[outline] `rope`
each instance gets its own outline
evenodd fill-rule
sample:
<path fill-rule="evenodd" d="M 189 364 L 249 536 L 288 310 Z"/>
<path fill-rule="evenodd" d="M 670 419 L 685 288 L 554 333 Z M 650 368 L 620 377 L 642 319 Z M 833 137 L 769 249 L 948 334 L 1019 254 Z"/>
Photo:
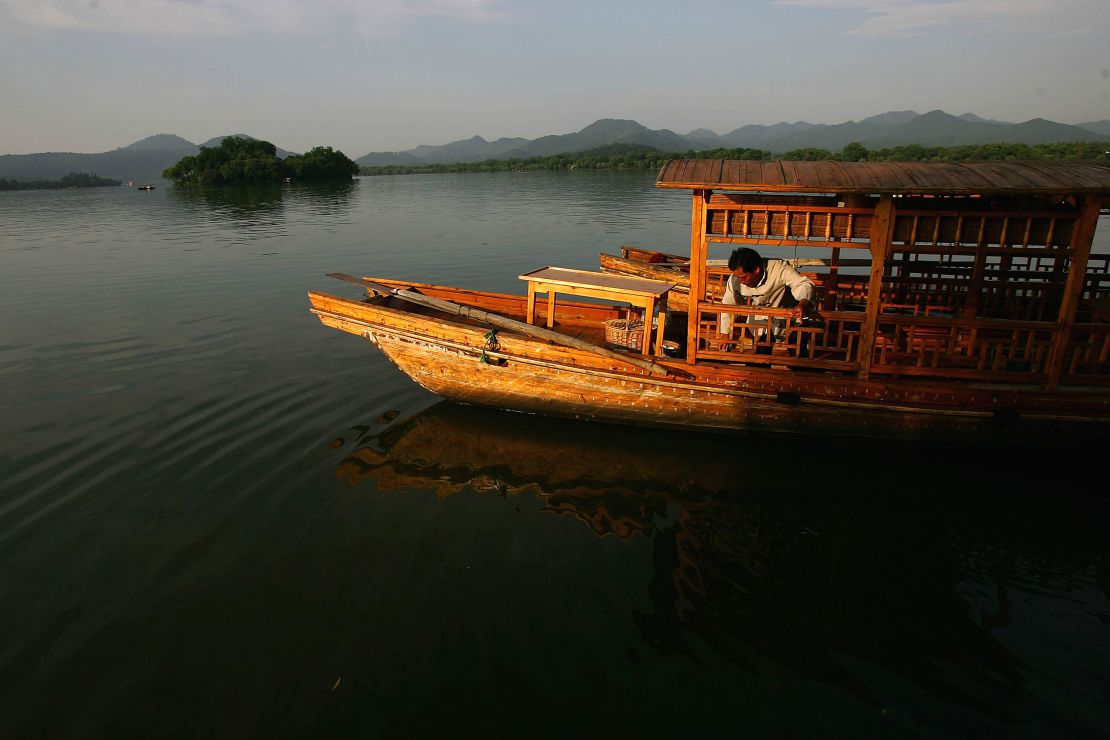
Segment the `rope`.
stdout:
<path fill-rule="evenodd" d="M 497 340 L 498 329 L 492 328 L 485 336 L 486 343 L 480 354 L 478 361 L 482 364 L 494 364 L 486 353 L 487 349 L 495 352 L 501 349 L 498 339 Z"/>

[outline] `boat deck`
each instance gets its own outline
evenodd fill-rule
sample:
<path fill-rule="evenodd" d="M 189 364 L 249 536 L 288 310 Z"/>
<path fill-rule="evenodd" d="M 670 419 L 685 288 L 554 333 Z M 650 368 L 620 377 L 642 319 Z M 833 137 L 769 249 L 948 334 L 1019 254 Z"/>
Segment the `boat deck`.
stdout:
<path fill-rule="evenodd" d="M 603 319 L 598 320 L 562 317 L 557 309 L 552 329 L 567 336 L 619 351 L 625 348 L 611 346 L 606 344 L 606 335 Z M 364 303 L 382 305 L 428 316 L 444 315 L 432 308 L 415 305 L 393 297 L 365 298 Z M 469 318 L 451 315 L 449 319 L 453 322 L 475 327 L 485 330 L 489 328 L 486 324 Z M 526 307 L 519 311 L 499 311 L 499 315 L 526 323 L 527 315 Z M 567 304 L 569 309 L 575 304 Z"/>

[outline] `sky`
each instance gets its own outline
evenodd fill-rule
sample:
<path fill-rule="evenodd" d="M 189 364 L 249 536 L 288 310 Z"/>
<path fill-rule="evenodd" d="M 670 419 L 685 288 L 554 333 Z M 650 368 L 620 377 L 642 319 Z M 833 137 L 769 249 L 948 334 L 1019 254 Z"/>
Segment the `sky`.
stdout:
<path fill-rule="evenodd" d="M 0 0 L 0 155 L 50 151 L 103 152 L 161 133 L 173 133 L 196 143 L 231 133 L 245 133 L 297 152 L 329 145 L 355 159 L 373 151 L 397 151 L 469 138 L 535 137 L 574 132 L 601 118 L 620 118 L 682 133 L 704 127 L 723 134 L 746 124 L 789 122 L 838 123 L 894 110 L 943 111 L 1016 122 L 1038 117 L 1068 123 L 1110 119 L 1110 0 L 701 0 L 691 3 L 669 0 Z"/>

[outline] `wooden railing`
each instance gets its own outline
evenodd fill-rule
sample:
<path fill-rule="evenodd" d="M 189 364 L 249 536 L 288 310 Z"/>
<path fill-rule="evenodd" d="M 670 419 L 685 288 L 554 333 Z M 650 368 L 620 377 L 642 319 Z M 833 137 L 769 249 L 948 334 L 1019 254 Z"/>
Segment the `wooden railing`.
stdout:
<path fill-rule="evenodd" d="M 934 210 L 909 210 L 900 208 L 895 223 L 893 238 L 894 242 L 921 248 L 926 246 L 953 248 L 996 245 L 1026 249 L 1039 248 L 1050 250 L 1069 247 L 1077 216 L 1074 211 L 1017 212 L 975 211 L 938 212 Z"/>
<path fill-rule="evenodd" d="M 697 333 L 687 358 L 816 368 L 870 375 L 903 375 L 1054 386 L 1110 382 L 1110 309 L 1092 307 L 1110 300 L 1110 255 L 1088 255 L 1097 214 L 1091 202 L 1080 208 L 1059 204 L 1036 210 L 1018 210 L 1022 204 L 971 198 L 858 199 L 846 205 L 834 198 L 714 194 L 707 200 L 695 191 L 691 257 L 706 261 L 709 243 L 763 246 L 783 248 L 829 249 L 827 262 L 798 268 L 815 282 L 821 321 L 790 322 L 788 310 L 720 304 L 729 270 L 705 267 L 690 279 L 699 295 L 691 297 L 690 330 Z M 842 249 L 868 250 L 869 272 L 840 269 Z M 726 335 L 719 332 L 721 314 L 733 315 L 733 326 Z M 1085 268 L 1082 276 L 1069 275 L 1073 262 Z"/>
<path fill-rule="evenodd" d="M 709 212 L 708 235 L 713 242 L 745 244 L 787 243 L 813 247 L 850 246 L 854 243 L 866 249 L 870 235 L 871 209 L 819 209 L 790 206 L 760 206 L 722 209 Z"/>
<path fill-rule="evenodd" d="M 791 319 L 792 310 L 787 309 L 702 303 L 699 308 L 699 358 L 722 361 L 734 361 L 778 364 L 794 367 L 809 367 L 833 370 L 853 371 L 858 368 L 859 340 L 865 316 L 858 312 L 824 312 L 820 322 L 804 322 Z M 720 317 L 726 314 L 733 317 L 727 333 L 720 333 Z"/>
<path fill-rule="evenodd" d="M 873 373 L 972 379 L 990 382 L 1031 383 L 1045 382 L 1050 349 L 1059 326 L 1049 322 L 1026 322 L 883 314 L 879 320 L 871 369 Z"/>
<path fill-rule="evenodd" d="M 1065 354 L 1065 365 L 1061 385 L 1110 385 L 1110 321 L 1099 323 L 1077 324 L 1073 327 Z"/>
<path fill-rule="evenodd" d="M 982 319 L 962 319 L 949 315 L 915 314 L 916 307 L 883 306 L 871 351 L 870 373 L 881 375 L 963 379 L 1008 383 L 1043 383 L 1047 377 L 1050 348 L 1059 329 L 1057 323 Z M 791 319 L 791 310 L 703 302 L 698 309 L 699 342 L 698 359 L 814 368 L 854 372 L 860 368 L 865 312 L 856 311 L 824 311 L 820 320 L 803 322 Z M 1065 376 L 1069 384 L 1110 382 L 1110 324 L 1084 324 L 1073 327 Z M 728 333 L 720 333 L 720 318 L 724 313 L 734 317 Z"/>

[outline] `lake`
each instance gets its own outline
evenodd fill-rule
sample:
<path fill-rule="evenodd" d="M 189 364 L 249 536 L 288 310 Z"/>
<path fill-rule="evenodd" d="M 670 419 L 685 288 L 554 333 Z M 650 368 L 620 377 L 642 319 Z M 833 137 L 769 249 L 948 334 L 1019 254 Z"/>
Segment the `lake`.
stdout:
<path fill-rule="evenodd" d="M 345 186 L 141 191 L 125 188 L 0 193 L 0 733 L 14 738 L 520 736 L 524 737 L 727 736 L 856 737 L 1103 737 L 1110 725 L 1110 507 L 1098 444 L 1087 450 L 981 448 L 799 436 L 697 434 L 543 418 L 445 403 L 413 384 L 366 342 L 322 326 L 307 310 L 307 289 L 355 297 L 358 289 L 324 277 L 336 271 L 523 294 L 517 275 L 547 264 L 596 270 L 597 254 L 626 244 L 682 252 L 690 237 L 687 193 L 655 190 L 649 173 L 505 173 L 363 178 Z M 1103 222 L 1095 251 L 1109 251 Z"/>

